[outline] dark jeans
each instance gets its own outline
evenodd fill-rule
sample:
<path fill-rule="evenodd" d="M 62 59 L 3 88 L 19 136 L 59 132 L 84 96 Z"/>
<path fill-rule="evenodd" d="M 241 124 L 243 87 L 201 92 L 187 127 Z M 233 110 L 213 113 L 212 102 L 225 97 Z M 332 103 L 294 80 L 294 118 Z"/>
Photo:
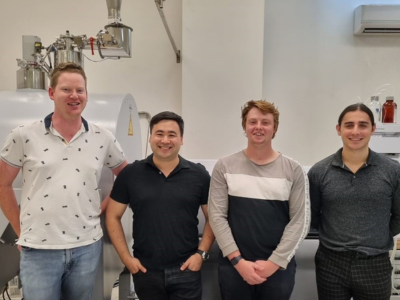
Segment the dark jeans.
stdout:
<path fill-rule="evenodd" d="M 133 275 L 135 291 L 140 300 L 201 300 L 202 292 L 201 271 L 194 272 L 187 269 L 183 271 L 180 270 L 180 265 L 163 270 L 149 270 L 145 273 L 139 272 Z"/>
<path fill-rule="evenodd" d="M 295 280 L 296 264 L 294 257 L 288 265 L 286 270 L 279 270 L 266 280 L 267 281 L 259 285 L 250 285 L 245 282 L 241 276 L 228 260 L 225 258 L 220 258 L 219 262 L 218 271 L 219 282 L 222 300 L 289 300 L 294 287 Z"/>
<path fill-rule="evenodd" d="M 338 252 L 326 248 L 320 244 L 315 257 L 316 273 L 319 300 L 348 300 L 352 298 L 355 300 L 389 300 L 391 293 L 391 279 L 392 267 L 388 253 L 374 256 L 369 256 L 353 251 Z"/>

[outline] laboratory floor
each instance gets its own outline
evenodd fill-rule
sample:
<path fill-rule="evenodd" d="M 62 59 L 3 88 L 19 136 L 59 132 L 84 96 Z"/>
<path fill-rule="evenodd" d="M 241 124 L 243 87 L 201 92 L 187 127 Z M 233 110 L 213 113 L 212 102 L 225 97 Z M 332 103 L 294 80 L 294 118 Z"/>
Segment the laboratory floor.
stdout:
<path fill-rule="evenodd" d="M 21 291 L 18 287 L 18 277 L 16 277 L 9 282 L 9 287 L 8 291 L 7 291 L 9 295 L 11 300 L 21 300 Z M 119 291 L 118 287 L 114 287 L 112 291 L 111 300 L 119 300 Z M 4 299 L 8 299 L 7 294 L 4 294 L 3 300 Z"/>

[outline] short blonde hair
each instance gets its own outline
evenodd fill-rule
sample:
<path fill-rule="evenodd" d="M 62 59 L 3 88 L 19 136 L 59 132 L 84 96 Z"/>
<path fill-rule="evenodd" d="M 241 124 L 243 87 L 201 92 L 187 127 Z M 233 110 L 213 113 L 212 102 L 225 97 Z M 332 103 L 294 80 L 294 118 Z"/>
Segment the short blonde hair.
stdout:
<path fill-rule="evenodd" d="M 249 112 L 252 108 L 256 108 L 260 110 L 263 114 L 267 114 L 270 113 L 273 115 L 275 132 L 276 132 L 278 128 L 279 122 L 279 112 L 274 104 L 264 100 L 249 100 L 242 108 L 241 116 L 242 120 L 242 127 L 245 131 L 246 126 L 247 116 Z M 275 137 L 275 133 L 274 133 L 273 137 Z"/>
<path fill-rule="evenodd" d="M 68 63 L 61 63 L 56 66 L 52 71 L 50 74 L 50 85 L 54 90 L 56 86 L 57 85 L 59 76 L 63 73 L 67 72 L 68 73 L 75 73 L 80 74 L 84 78 L 85 84 L 85 89 L 87 84 L 87 79 L 84 71 L 82 67 L 79 65 L 75 63 L 71 62 L 66 62 Z"/>

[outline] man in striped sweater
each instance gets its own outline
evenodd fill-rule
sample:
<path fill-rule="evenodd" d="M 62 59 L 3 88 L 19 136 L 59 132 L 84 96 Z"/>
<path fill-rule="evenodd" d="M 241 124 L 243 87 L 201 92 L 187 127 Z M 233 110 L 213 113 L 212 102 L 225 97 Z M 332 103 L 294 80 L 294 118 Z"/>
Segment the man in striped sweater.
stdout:
<path fill-rule="evenodd" d="M 242 299 L 247 300 L 282 300 L 289 299 L 293 290 L 296 265 L 294 258 L 295 251 L 308 233 L 310 220 L 308 180 L 301 166 L 295 161 L 272 149 L 272 140 L 276 134 L 279 122 L 279 113 L 274 104 L 264 101 L 248 101 L 242 110 L 242 126 L 248 141 L 247 149 L 223 158 L 218 161 L 213 171 L 210 189 L 209 208 L 209 217 L 210 223 L 222 252 L 219 261 L 219 281 L 222 300 Z"/>

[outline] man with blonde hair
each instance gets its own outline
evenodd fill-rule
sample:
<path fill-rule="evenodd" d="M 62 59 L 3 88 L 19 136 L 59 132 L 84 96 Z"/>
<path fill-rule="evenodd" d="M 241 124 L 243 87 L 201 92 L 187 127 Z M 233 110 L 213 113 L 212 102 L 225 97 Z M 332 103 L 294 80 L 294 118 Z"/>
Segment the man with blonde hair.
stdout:
<path fill-rule="evenodd" d="M 22 248 L 21 252 L 20 273 L 24 300 L 91 300 L 97 267 L 102 249 L 102 238 L 103 234 L 100 224 L 101 209 L 105 210 L 105 202 L 101 203 L 98 186 L 103 165 L 109 167 L 114 175 L 118 175 L 127 163 L 120 147 L 111 132 L 94 124 L 88 123 L 82 116 L 88 100 L 86 78 L 83 68 L 75 63 L 61 63 L 51 72 L 51 82 L 48 92 L 50 98 L 54 103 L 54 112 L 36 122 L 15 128 L 8 137 L 1 152 L 0 167 L 0 205 L 2 210 L 19 238 L 18 243 Z M 12 185 L 21 169 L 23 182 L 19 209 Z"/>
<path fill-rule="evenodd" d="M 274 104 L 262 100 L 247 102 L 242 110 L 242 126 L 248 141 L 247 149 L 220 159 L 214 167 L 210 188 L 209 205 L 209 221 L 222 252 L 219 262 L 219 280 L 222 300 L 240 299 L 253 300 L 282 300 L 289 299 L 293 290 L 296 266 L 294 259 L 295 251 L 308 233 L 310 218 L 308 180 L 302 168 L 298 163 L 273 149 L 272 142 L 279 126 L 279 113 Z"/>

